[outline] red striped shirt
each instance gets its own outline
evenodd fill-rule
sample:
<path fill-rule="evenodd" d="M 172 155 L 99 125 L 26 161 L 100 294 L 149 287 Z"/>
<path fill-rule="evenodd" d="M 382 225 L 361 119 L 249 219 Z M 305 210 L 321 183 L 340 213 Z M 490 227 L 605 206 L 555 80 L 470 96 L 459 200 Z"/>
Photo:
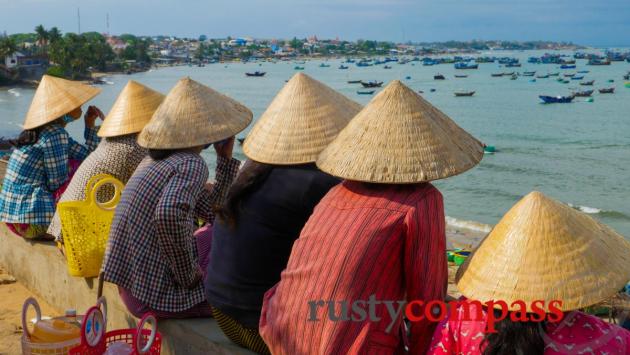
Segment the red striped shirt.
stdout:
<path fill-rule="evenodd" d="M 308 321 L 313 314 L 309 301 L 335 301 L 335 315 L 339 316 L 342 310 L 341 301 L 346 301 L 351 315 L 351 304 L 357 300 L 367 301 L 372 294 L 379 301 L 443 300 L 447 282 L 447 266 L 445 254 L 445 224 L 442 197 L 439 191 L 430 184 L 408 185 L 385 185 L 373 188 L 361 183 L 346 181 L 331 190 L 318 204 L 294 245 L 287 267 L 283 272 L 279 283 L 266 293 L 260 323 L 260 332 L 273 354 L 299 354 L 394 353 L 401 343 L 402 316 L 395 318 L 393 327 L 388 334 L 386 329 L 392 321 L 384 305 L 376 305 L 376 314 L 381 321 L 331 321 L 328 315 L 328 304 L 317 308 L 317 321 Z M 410 349 L 414 354 L 423 353 L 427 350 L 435 325 L 428 322 L 413 322 L 411 328 Z"/>

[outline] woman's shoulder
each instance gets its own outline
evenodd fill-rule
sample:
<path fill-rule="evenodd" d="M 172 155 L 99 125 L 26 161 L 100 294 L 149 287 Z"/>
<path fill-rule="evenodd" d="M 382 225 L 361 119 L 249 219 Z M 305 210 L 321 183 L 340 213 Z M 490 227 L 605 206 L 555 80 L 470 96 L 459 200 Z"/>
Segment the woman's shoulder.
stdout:
<path fill-rule="evenodd" d="M 61 125 L 51 124 L 53 125 L 48 125 L 41 129 L 39 136 L 38 143 L 42 144 L 54 139 L 69 139 L 69 134 Z"/>

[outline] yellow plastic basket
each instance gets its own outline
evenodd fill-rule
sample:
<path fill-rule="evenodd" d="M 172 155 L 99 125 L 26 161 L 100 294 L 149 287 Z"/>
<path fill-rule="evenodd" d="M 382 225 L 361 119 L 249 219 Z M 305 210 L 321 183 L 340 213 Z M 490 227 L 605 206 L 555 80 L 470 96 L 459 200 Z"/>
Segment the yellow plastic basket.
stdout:
<path fill-rule="evenodd" d="M 85 193 L 86 199 L 82 201 L 73 201 L 61 202 L 56 206 L 60 217 L 68 269 L 70 276 L 85 277 L 95 277 L 99 274 L 114 213 L 115 208 L 119 201 L 124 184 L 112 176 L 107 174 L 98 174 L 91 178 L 86 186 Z M 114 185 L 114 194 L 111 200 L 102 203 L 97 200 L 97 193 L 104 185 Z"/>

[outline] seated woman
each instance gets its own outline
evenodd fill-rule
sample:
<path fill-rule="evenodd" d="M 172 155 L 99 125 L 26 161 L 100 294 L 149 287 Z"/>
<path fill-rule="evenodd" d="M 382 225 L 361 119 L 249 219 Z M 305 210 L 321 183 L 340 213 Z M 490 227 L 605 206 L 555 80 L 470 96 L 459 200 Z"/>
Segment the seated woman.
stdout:
<path fill-rule="evenodd" d="M 246 155 L 251 159 L 245 165 L 229 192 L 225 205 L 219 212 L 213 231 L 213 239 L 206 283 L 206 295 L 221 329 L 233 342 L 259 353 L 269 352 L 258 334 L 258 324 L 264 293 L 279 281 L 281 272 L 286 266 L 293 243 L 320 199 L 340 180 L 318 170 L 314 163 L 318 155 L 359 110 L 361 106 L 321 83 L 301 73 L 295 75 L 278 94 L 257 122 L 245 141 L 243 148 Z"/>
<path fill-rule="evenodd" d="M 630 247 L 621 235 L 583 213 L 538 192 L 531 192 L 511 208 L 458 271 L 456 279 L 458 290 L 471 301 L 465 304 L 461 302 L 439 325 L 434 335 L 429 354 L 626 354 L 630 353 L 630 331 L 578 310 L 600 302 L 616 294 L 630 279 Z M 488 300 L 496 300 L 490 305 Z M 504 305 L 496 304 L 503 300 Z M 468 313 L 463 307 L 469 307 Z"/>
<path fill-rule="evenodd" d="M 134 81 L 129 81 L 117 99 L 98 132 L 98 136 L 104 138 L 98 146 L 86 159 L 77 170 L 59 201 L 75 201 L 85 199 L 85 186 L 93 176 L 103 173 L 111 175 L 126 184 L 138 165 L 147 154 L 147 150 L 136 143 L 138 134 L 150 119 L 152 115 L 163 100 L 165 96 Z M 58 242 L 62 242 L 61 224 L 58 213 L 55 213 L 48 231 Z M 111 197 L 114 191 L 104 189 L 98 195 L 99 200 L 108 201 Z"/>
<path fill-rule="evenodd" d="M 81 106 L 99 93 L 99 89 L 80 83 L 44 75 L 36 91 L 23 126 L 24 130 L 13 144 L 15 148 L 10 157 L 0 196 L 0 221 L 5 222 L 10 230 L 20 236 L 31 239 L 45 236 L 60 197 L 77 167 L 97 145 L 99 141 L 95 121 L 97 117 L 104 118 L 102 111 L 90 105 L 84 117 L 86 146 L 82 145 L 71 138 L 65 127 L 69 123 L 79 118 L 82 113 Z"/>
<path fill-rule="evenodd" d="M 149 150 L 149 156 L 142 161 L 128 182 L 117 207 L 111 228 L 103 268 L 104 280 L 118 285 L 121 296 L 129 311 L 138 318 L 148 311 L 160 318 L 179 318 L 212 316 L 206 299 L 202 282 L 205 272 L 211 239 L 207 232 L 194 236 L 195 228 L 199 219 L 211 223 L 214 219 L 213 206 L 222 202 L 238 170 L 239 161 L 231 158 L 235 134 L 243 130 L 252 120 L 252 111 L 235 101 L 186 77 L 181 80 L 169 93 L 139 136 L 138 144 Z M 217 153 L 216 182 L 212 188 L 207 187 L 208 167 L 199 154 L 213 143 Z"/>
<path fill-rule="evenodd" d="M 318 157 L 317 166 L 323 171 L 347 180 L 336 186 L 320 201 L 295 242 L 287 265 L 278 284 L 266 293 L 260 320 L 260 334 L 273 354 L 391 354 L 402 349 L 406 335 L 401 313 L 392 318 L 382 301 L 424 300 L 443 300 L 447 284 L 445 225 L 442 196 L 429 182 L 464 172 L 477 164 L 483 156 L 483 145 L 463 130 L 446 116 L 399 81 L 393 81 L 363 109 L 350 122 Z M 433 326 L 425 320 L 411 325 L 411 354 L 423 354 L 428 348 Z"/>

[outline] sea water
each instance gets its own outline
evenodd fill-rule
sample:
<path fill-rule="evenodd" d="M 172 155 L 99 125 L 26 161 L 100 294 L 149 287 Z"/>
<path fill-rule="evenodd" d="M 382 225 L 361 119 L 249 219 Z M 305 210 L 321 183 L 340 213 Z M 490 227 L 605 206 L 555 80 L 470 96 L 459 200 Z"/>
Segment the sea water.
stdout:
<path fill-rule="evenodd" d="M 330 67 L 319 67 L 320 61 L 307 61 L 303 72 L 323 82 L 360 103 L 366 104 L 373 96 L 356 94 L 361 85 L 347 84 L 347 80 L 400 80 L 413 89 L 425 91 L 421 95 L 448 115 L 462 127 L 486 144 L 496 146 L 496 154 L 486 154 L 479 166 L 458 176 L 434 182 L 443 193 L 448 221 L 455 226 L 487 230 L 482 224 L 494 224 L 516 202 L 531 190 L 538 190 L 602 221 L 630 239 L 630 89 L 624 87 L 623 74 L 630 70 L 628 62 L 614 62 L 609 66 L 587 66 L 585 60 L 577 60 L 577 69 L 561 70 L 558 65 L 532 64 L 526 63 L 528 56 L 542 56 L 542 51 L 507 52 L 497 51 L 482 55 L 519 57 L 523 66 L 519 68 L 506 68 L 496 63 L 479 64 L 479 70 L 455 70 L 452 64 L 425 66 L 420 62 L 411 62 L 404 65 L 388 63 L 393 69 L 383 69 L 383 65 L 364 67 L 348 64 L 348 70 L 337 69 L 343 59 L 329 60 Z M 165 93 L 182 77 L 188 76 L 234 98 L 250 108 L 256 121 L 288 79 L 298 71 L 294 70 L 295 62 L 271 63 L 219 63 L 198 67 L 169 67 L 131 75 L 113 75 L 105 79 L 112 85 L 98 86 L 104 91 L 90 102 L 107 112 L 128 80 L 133 79 Z M 0 88 L 0 136 L 14 135 L 18 133 L 35 90 L 24 88 Z M 555 76 L 530 82 L 531 77 L 519 77 L 516 81 L 505 77 L 491 77 L 491 73 L 535 71 L 542 76 L 550 72 L 575 73 L 580 70 L 589 70 L 582 81 L 595 80 L 595 86 L 582 88 L 574 79 L 568 84 L 558 83 Z M 594 89 L 594 102 L 586 102 L 586 98 L 577 98 L 570 104 L 541 104 L 538 95 L 568 95 L 572 89 Z M 83 123 L 77 122 L 67 127 L 76 139 L 82 138 Z M 203 153 L 213 174 L 215 156 L 212 148 Z M 454 97 L 456 90 L 476 90 L 474 97 Z M 599 94 L 596 89 L 611 86 L 616 88 L 615 94 Z M 246 77 L 244 72 L 267 71 L 265 77 Z M 245 159 L 241 147 L 236 143 L 235 157 Z M 432 76 L 438 73 L 445 75 L 447 80 L 435 81 Z M 236 136 L 245 137 L 251 126 Z M 456 74 L 467 74 L 468 78 L 454 78 Z"/>

